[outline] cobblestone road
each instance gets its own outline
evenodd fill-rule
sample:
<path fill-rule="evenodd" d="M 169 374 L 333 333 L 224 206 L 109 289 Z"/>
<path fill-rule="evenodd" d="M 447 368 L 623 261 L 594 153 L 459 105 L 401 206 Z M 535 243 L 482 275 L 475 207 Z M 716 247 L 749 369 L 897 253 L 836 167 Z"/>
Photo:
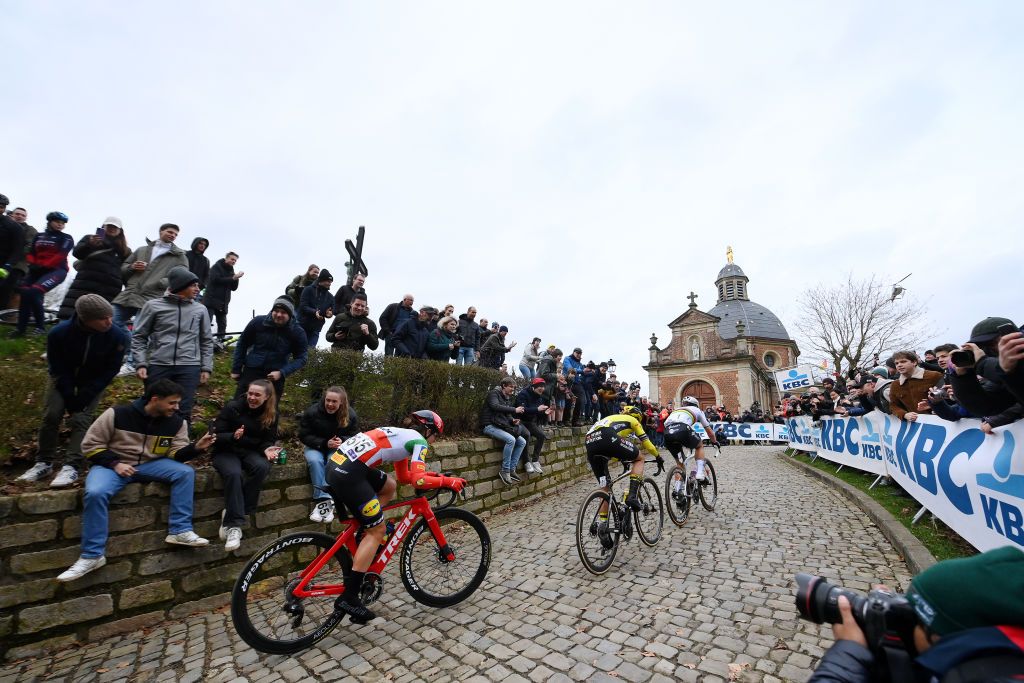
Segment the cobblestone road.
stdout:
<path fill-rule="evenodd" d="M 0 683 L 40 680 L 151 681 L 425 681 L 470 680 L 505 681 L 748 681 L 805 680 L 830 642 L 830 630 L 798 620 L 793 603 L 793 574 L 800 570 L 818 573 L 861 591 L 878 580 L 902 588 L 910 578 L 904 562 L 859 509 L 783 462 L 772 447 L 727 448 L 715 464 L 722 480 L 720 501 L 714 514 L 699 508 L 684 529 L 675 528 L 667 518 L 664 536 L 656 548 L 641 547 L 636 538 L 621 549 L 611 572 L 594 579 L 581 566 L 574 546 L 574 522 L 578 504 L 594 483 L 584 480 L 537 504 L 493 517 L 487 521 L 494 545 L 492 566 L 485 583 L 470 599 L 452 609 L 429 609 L 411 600 L 394 574 L 385 575 L 385 595 L 374 609 L 383 617 L 370 626 L 339 628 L 316 647 L 295 657 L 259 655 L 238 639 L 225 610 L 65 651 L 53 657 L 12 664 L 0 669 Z"/>

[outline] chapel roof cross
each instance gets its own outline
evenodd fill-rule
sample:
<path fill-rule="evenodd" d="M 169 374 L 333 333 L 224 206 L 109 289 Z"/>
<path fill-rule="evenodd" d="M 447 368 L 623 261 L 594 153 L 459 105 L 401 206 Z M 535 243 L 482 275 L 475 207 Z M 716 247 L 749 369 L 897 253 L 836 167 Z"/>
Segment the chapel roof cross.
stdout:
<path fill-rule="evenodd" d="M 695 302 L 698 296 L 692 290 L 689 295 L 690 296 L 685 297 L 690 300 L 689 308 L 693 309 L 697 308 L 697 304 Z"/>

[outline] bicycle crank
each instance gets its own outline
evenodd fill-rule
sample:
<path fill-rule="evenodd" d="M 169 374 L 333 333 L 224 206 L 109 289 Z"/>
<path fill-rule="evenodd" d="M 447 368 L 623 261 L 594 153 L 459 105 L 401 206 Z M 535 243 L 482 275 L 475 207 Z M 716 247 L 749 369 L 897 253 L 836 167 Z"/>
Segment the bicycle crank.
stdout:
<path fill-rule="evenodd" d="M 378 600 L 382 593 L 383 587 L 383 580 L 379 574 L 371 573 L 367 573 L 364 578 L 360 591 L 360 597 L 364 605 L 369 605 Z"/>

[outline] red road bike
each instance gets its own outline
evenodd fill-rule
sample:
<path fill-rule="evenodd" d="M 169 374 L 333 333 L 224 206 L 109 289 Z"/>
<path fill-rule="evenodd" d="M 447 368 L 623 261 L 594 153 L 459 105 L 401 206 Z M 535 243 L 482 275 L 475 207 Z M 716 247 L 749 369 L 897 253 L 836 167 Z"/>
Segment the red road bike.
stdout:
<path fill-rule="evenodd" d="M 240 573 L 232 592 L 231 613 L 236 631 L 247 644 L 260 651 L 273 654 L 290 654 L 308 648 L 329 634 L 346 615 L 334 611 L 334 600 L 344 591 L 344 577 L 350 570 L 358 542 L 359 523 L 353 518 L 339 519 L 343 529 L 337 537 L 321 532 L 299 532 L 281 536 L 256 553 Z M 366 573 L 360 595 L 367 606 L 378 600 L 383 590 L 382 572 L 401 546 L 400 577 L 407 591 L 416 601 L 435 608 L 456 605 L 474 592 L 482 583 L 490 564 L 491 542 L 485 525 L 474 513 L 452 506 L 458 496 L 452 489 L 440 489 L 384 506 L 384 511 L 408 506 L 406 514 L 398 521 Z M 451 499 L 432 508 L 428 498 L 446 497 Z"/>

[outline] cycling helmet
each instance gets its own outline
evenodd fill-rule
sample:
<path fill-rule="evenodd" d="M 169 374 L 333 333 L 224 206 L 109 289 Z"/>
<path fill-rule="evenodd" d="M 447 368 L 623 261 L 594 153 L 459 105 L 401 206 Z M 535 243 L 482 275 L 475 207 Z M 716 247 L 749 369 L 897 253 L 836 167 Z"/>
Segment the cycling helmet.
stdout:
<path fill-rule="evenodd" d="M 695 406 L 699 406 L 699 401 L 695 397 L 691 396 L 686 396 L 682 399 L 681 403 L 685 405 Z"/>
<path fill-rule="evenodd" d="M 637 407 L 631 405 L 627 405 L 621 410 L 621 414 L 628 415 L 632 417 L 638 421 L 642 421 L 643 415 Z"/>
<path fill-rule="evenodd" d="M 410 418 L 415 422 L 423 426 L 439 435 L 443 435 L 444 425 L 442 418 L 436 413 L 430 410 L 419 410 L 410 414 Z"/>
<path fill-rule="evenodd" d="M 47 221 L 61 221 L 66 223 L 69 222 L 69 218 L 65 213 L 57 211 L 47 213 L 46 218 Z"/>

